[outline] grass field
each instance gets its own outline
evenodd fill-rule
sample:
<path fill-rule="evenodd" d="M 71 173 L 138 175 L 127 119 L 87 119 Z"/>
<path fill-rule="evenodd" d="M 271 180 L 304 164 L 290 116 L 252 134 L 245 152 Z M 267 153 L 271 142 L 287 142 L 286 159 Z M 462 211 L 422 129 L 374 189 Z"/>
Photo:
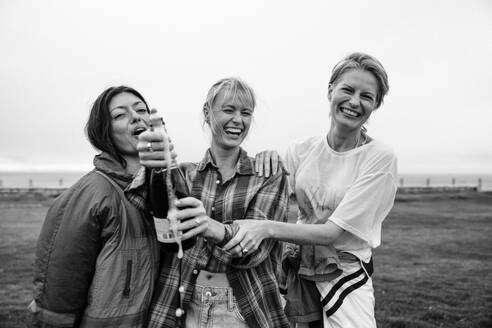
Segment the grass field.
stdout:
<path fill-rule="evenodd" d="M 376 314 L 379 327 L 415 328 L 446 327 L 492 327 L 492 193 L 447 195 L 400 195 L 383 228 L 383 243 L 375 252 L 375 267 L 374 282 L 376 293 Z M 32 263 L 36 240 L 49 202 L 31 199 L 26 201 L 18 200 L 0 200 L 0 327 L 24 327 L 25 309 L 31 297 Z"/>

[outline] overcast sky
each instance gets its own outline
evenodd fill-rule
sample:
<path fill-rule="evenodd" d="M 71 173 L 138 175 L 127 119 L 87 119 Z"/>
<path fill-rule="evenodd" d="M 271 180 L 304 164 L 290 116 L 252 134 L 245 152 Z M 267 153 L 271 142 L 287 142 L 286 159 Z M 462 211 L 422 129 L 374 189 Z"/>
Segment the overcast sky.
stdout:
<path fill-rule="evenodd" d="M 201 122 L 201 108 L 209 87 L 218 79 L 229 76 L 240 76 L 256 90 L 259 103 L 255 113 L 255 121 L 244 147 L 251 154 L 264 149 L 276 149 L 282 154 L 289 143 L 304 136 L 325 134 L 329 126 L 329 105 L 326 94 L 330 71 L 341 58 L 353 51 L 364 51 L 379 58 L 389 73 L 390 91 L 383 105 L 371 118 L 368 128 L 369 134 L 391 146 L 397 152 L 400 172 L 492 173 L 492 2 L 487 0 L 437 1 L 416 0 L 410 1 L 226 1 L 66 1 L 18 1 L 0 0 L 0 170 L 58 169 L 89 170 L 95 153 L 83 132 L 91 104 L 107 86 L 126 84 L 138 89 L 151 105 L 163 114 L 181 161 L 200 160 L 209 141 Z"/>

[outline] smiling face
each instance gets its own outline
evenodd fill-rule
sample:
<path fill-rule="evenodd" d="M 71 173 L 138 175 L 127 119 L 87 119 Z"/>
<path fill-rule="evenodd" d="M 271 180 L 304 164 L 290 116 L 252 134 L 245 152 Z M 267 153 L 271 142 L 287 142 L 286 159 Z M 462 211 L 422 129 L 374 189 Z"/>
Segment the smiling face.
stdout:
<path fill-rule="evenodd" d="M 334 84 L 329 86 L 328 98 L 331 102 L 330 106 L 330 110 L 333 123 L 342 128 L 353 130 L 358 129 L 360 130 L 362 126 L 368 119 L 377 106 L 376 98 L 378 89 L 377 81 L 373 74 L 367 71 L 358 69 L 353 69 L 344 73 L 340 77 Z"/>
<path fill-rule="evenodd" d="M 251 124 L 253 112 L 253 104 L 248 102 L 232 93 L 227 88 L 221 90 L 217 95 L 210 110 L 205 109 L 205 119 L 212 131 L 212 144 L 223 149 L 229 150 L 240 146 L 247 135 Z"/>
<path fill-rule="evenodd" d="M 138 135 L 147 129 L 149 121 L 149 113 L 148 109 L 143 101 L 132 93 L 124 92 L 113 97 L 109 104 L 109 108 L 111 119 L 111 127 L 112 131 L 111 136 L 115 146 L 123 156 L 138 156 L 137 146 L 138 140 Z"/>

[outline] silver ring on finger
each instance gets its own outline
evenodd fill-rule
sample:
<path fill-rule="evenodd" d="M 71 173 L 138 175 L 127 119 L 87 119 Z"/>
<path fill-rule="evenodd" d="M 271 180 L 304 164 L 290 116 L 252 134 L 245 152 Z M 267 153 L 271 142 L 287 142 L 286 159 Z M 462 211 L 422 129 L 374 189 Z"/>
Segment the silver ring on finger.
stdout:
<path fill-rule="evenodd" d="M 152 152 L 154 151 L 152 146 L 152 142 L 148 142 L 146 147 L 148 152 Z"/>

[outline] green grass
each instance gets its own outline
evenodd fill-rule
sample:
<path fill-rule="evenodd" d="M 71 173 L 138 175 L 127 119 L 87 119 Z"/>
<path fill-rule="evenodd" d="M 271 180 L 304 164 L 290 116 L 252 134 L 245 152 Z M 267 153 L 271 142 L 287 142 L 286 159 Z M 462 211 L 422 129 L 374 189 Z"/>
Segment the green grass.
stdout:
<path fill-rule="evenodd" d="M 437 195 L 410 199 L 401 199 L 395 206 L 383 226 L 382 246 L 375 250 L 375 269 L 374 282 L 376 297 L 376 315 L 378 323 L 382 327 L 492 327 L 492 242 L 490 237 L 492 233 L 492 195 L 482 194 L 466 194 L 447 197 Z"/>
<path fill-rule="evenodd" d="M 378 327 L 417 328 L 444 327 L 492 327 L 492 238 L 492 194 L 475 194 L 399 195 L 394 208 L 384 224 L 382 245 L 374 252 L 375 266 L 374 283 L 376 294 L 376 314 Z M 27 201 L 0 200 L 0 327 L 20 327 L 25 325 L 25 309 L 31 298 L 32 261 L 37 237 L 47 209 L 46 202 L 31 199 Z"/>
<path fill-rule="evenodd" d="M 25 326 L 25 322 L 26 308 L 31 298 L 32 265 L 34 257 L 35 248 L 41 225 L 48 208 L 38 203 L 4 202 L 0 202 L 0 327 L 21 327 Z"/>

